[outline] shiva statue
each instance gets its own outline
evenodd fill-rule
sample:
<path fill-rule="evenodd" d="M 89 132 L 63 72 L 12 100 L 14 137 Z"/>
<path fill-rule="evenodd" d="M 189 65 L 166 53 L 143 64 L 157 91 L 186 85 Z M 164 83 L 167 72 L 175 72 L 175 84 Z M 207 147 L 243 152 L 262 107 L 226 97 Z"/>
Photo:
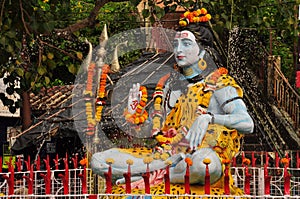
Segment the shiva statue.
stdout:
<path fill-rule="evenodd" d="M 215 185 L 223 178 L 225 165 L 238 153 L 240 146 L 240 140 L 244 134 L 253 133 L 254 124 L 243 101 L 243 92 L 241 88 L 232 77 L 228 75 L 228 71 L 223 66 L 220 56 L 214 47 L 214 37 L 209 27 L 204 22 L 190 23 L 184 23 L 181 18 L 180 28 L 176 32 L 173 42 L 174 46 L 175 70 L 180 72 L 182 78 L 187 84 L 174 80 L 174 74 L 168 74 L 162 77 L 157 84 L 153 97 L 154 104 L 147 117 L 142 117 L 147 115 L 140 114 L 142 108 L 135 106 L 136 102 L 143 107 L 143 87 L 139 84 L 134 84 L 129 93 L 127 109 L 125 115 L 127 121 L 140 125 L 148 121 L 149 133 L 157 141 L 157 145 L 152 149 L 146 152 L 140 151 L 136 153 L 137 149 L 112 148 L 102 152 L 95 153 L 91 160 L 91 166 L 95 174 L 103 175 L 111 165 L 113 176 L 117 184 L 124 184 L 123 174 L 127 172 L 129 159 L 133 162 L 131 166 L 131 182 L 134 187 L 144 188 L 137 182 L 141 182 L 141 174 L 145 173 L 145 156 L 154 158 L 149 165 L 150 173 L 164 170 L 167 166 L 166 161 L 170 161 L 170 183 L 175 184 L 184 184 L 187 165 L 186 161 L 188 157 L 193 163 L 189 168 L 190 184 L 204 185 L 207 165 L 209 169 L 210 179 L 210 184 Z M 108 157 L 114 159 L 113 165 L 107 162 Z M 137 117 L 132 118 L 133 114 Z"/>

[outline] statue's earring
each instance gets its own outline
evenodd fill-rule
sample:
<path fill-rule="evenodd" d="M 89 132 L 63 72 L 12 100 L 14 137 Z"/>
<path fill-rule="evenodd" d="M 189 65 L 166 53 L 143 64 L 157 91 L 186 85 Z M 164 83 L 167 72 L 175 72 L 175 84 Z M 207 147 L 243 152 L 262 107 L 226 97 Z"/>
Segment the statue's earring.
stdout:
<path fill-rule="evenodd" d="M 202 58 L 200 58 L 198 62 L 198 68 L 203 71 L 204 70 L 207 68 L 207 65 L 206 61 Z"/>

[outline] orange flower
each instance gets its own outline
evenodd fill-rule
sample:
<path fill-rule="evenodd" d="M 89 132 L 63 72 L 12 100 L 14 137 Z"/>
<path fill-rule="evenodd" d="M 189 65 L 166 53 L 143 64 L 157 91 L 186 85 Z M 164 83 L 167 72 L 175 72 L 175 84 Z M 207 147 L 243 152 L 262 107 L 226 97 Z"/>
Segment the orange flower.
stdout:
<path fill-rule="evenodd" d="M 112 158 L 108 158 L 105 160 L 107 164 L 113 164 L 114 163 L 114 159 Z"/>
<path fill-rule="evenodd" d="M 133 164 L 133 160 L 129 159 L 127 159 L 126 162 L 128 165 L 132 165 Z"/>
<path fill-rule="evenodd" d="M 209 14 L 205 8 L 202 8 L 195 11 L 187 11 L 182 15 L 180 16 L 179 25 L 181 26 L 185 26 L 191 23 L 206 22 L 207 22 L 211 19 L 211 15 Z"/>
<path fill-rule="evenodd" d="M 226 68 L 222 67 L 221 66 L 218 70 L 221 75 L 224 74 L 228 74 L 228 70 Z"/>
<path fill-rule="evenodd" d="M 185 162 L 186 162 L 188 166 L 192 166 L 193 162 L 191 158 L 187 157 L 185 158 Z"/>
<path fill-rule="evenodd" d="M 289 159 L 287 158 L 282 158 L 281 161 L 282 164 L 287 165 L 289 164 Z"/>
<path fill-rule="evenodd" d="M 209 158 L 205 158 L 203 161 L 203 163 L 207 165 L 211 163 L 211 160 Z"/>
<path fill-rule="evenodd" d="M 222 162 L 223 164 L 227 165 L 231 163 L 231 160 L 229 159 L 223 159 Z"/>
<path fill-rule="evenodd" d="M 250 159 L 246 158 L 244 158 L 242 162 L 244 163 L 242 164 L 250 165 L 251 162 Z"/>

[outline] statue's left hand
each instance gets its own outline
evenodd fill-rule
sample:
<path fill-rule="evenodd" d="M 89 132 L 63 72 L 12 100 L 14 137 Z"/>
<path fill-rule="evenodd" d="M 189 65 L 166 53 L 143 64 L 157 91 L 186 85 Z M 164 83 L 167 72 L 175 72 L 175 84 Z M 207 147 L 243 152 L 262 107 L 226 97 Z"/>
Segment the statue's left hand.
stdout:
<path fill-rule="evenodd" d="M 208 114 L 202 114 L 196 118 L 188 132 L 185 138 L 189 141 L 190 145 L 190 148 L 193 150 L 197 148 L 199 144 L 201 144 L 202 141 L 207 130 L 208 126 L 212 119 L 212 116 Z"/>

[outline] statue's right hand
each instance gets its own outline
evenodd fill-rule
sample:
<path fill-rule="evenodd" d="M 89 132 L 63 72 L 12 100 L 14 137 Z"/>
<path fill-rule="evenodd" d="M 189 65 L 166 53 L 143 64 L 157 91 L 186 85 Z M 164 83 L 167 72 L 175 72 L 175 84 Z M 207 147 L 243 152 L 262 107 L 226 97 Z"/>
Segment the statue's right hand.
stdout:
<path fill-rule="evenodd" d="M 136 111 L 138 105 L 140 101 L 142 94 L 140 90 L 140 85 L 138 82 L 137 84 L 133 84 L 132 88 L 129 91 L 128 102 L 127 109 L 130 114 L 134 114 Z"/>

